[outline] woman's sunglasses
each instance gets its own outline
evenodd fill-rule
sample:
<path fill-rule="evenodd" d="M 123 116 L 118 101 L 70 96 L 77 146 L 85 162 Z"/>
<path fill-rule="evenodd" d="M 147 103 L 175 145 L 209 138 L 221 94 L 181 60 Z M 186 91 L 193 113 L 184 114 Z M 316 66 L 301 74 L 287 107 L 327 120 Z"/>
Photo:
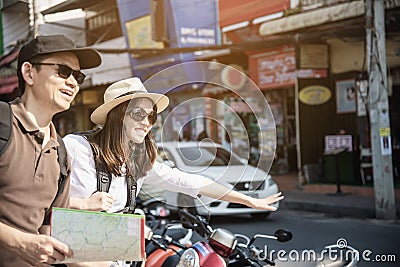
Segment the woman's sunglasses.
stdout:
<path fill-rule="evenodd" d="M 147 113 L 144 109 L 140 108 L 134 108 L 128 112 L 128 115 L 134 120 L 140 122 L 138 121 L 143 121 L 147 117 L 150 123 L 150 125 L 151 123 L 153 126 L 157 119 L 157 113 L 154 111 L 149 112 L 151 113 Z"/>
<path fill-rule="evenodd" d="M 33 65 L 43 65 L 54 66 L 58 66 L 58 75 L 62 78 L 66 79 L 72 75 L 74 77 L 78 84 L 82 84 L 84 82 L 86 75 L 79 71 L 73 69 L 67 66 L 62 64 L 52 63 L 30 63 Z"/>

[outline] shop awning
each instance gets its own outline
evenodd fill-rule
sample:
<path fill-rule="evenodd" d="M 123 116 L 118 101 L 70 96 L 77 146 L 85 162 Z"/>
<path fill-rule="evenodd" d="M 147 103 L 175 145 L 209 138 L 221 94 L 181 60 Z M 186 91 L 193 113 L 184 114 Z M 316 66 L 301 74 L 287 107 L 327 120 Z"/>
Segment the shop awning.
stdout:
<path fill-rule="evenodd" d="M 221 28 L 231 25 L 243 23 L 247 22 L 260 17 L 279 12 L 281 12 L 290 7 L 290 0 L 245 0 L 247 1 L 240 0 L 218 0 L 219 8 L 219 23 Z"/>
<path fill-rule="evenodd" d="M 62 12 L 75 9 L 80 9 L 78 8 L 84 9 L 88 7 L 92 6 L 98 2 L 98 0 L 68 0 L 66 1 L 51 7 L 41 12 L 44 15 L 51 14 L 59 12 Z"/>
<path fill-rule="evenodd" d="M 286 17 L 263 23 L 260 27 L 259 32 L 261 36 L 265 36 L 283 33 L 311 27 L 319 25 L 338 21 L 352 18 L 363 15 L 365 11 L 364 1 L 353 1 L 346 3 L 317 9 L 304 12 Z"/>
<path fill-rule="evenodd" d="M 18 79 L 16 75 L 14 76 L 0 78 L 0 94 L 5 94 L 12 93 L 18 86 Z"/>
<path fill-rule="evenodd" d="M 11 63 L 12 61 L 16 60 L 19 53 L 19 49 L 1 58 L 0 63 L 0 68 Z"/>
<path fill-rule="evenodd" d="M 19 49 L 14 49 L 16 50 L 12 50 L 9 54 L 3 56 L 0 60 L 0 94 L 8 94 L 13 92 L 18 86 L 18 79 L 16 73 L 16 72 L 11 66 L 17 59 L 19 53 Z"/>

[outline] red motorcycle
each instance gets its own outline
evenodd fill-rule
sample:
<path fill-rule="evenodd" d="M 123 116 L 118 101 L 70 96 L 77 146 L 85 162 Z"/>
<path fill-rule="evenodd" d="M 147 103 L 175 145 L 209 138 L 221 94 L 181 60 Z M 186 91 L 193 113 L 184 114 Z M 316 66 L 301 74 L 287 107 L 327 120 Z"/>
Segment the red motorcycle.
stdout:
<path fill-rule="evenodd" d="M 257 234 L 250 238 L 244 235 L 234 234 L 224 229 L 212 229 L 206 220 L 200 216 L 195 216 L 185 211 L 181 211 L 181 221 L 184 227 L 188 227 L 193 229 L 206 239 L 196 243 L 184 251 L 177 266 L 183 267 L 260 267 L 268 265 L 273 266 L 277 265 L 282 267 L 287 266 L 315 267 L 316 266 L 338 266 L 355 267 L 358 261 L 358 251 L 349 246 L 343 247 L 336 245 L 327 246 L 313 259 L 302 261 L 277 259 L 268 258 L 268 253 L 255 245 L 257 239 L 270 239 L 282 242 L 286 242 L 292 239 L 292 233 L 286 230 L 282 229 L 275 231 L 274 235 Z M 333 251 L 347 257 L 331 258 L 323 251 Z"/>
<path fill-rule="evenodd" d="M 252 245 L 257 237 L 256 235 L 251 242 L 245 235 L 235 235 L 225 229 L 213 229 L 203 217 L 199 216 L 195 216 L 185 211 L 181 211 L 181 221 L 184 226 L 189 228 L 193 228 L 198 234 L 206 239 L 205 241 L 200 241 L 184 251 L 177 266 L 180 267 L 203 267 L 250 266 L 261 266 L 258 259 L 260 258 L 261 251 Z M 279 241 L 284 242 L 288 241 L 292 238 L 292 234 L 288 231 L 284 230 L 278 230 L 273 238 Z M 262 261 L 267 264 L 274 265 L 274 262 L 264 257 Z M 242 238 L 246 241 L 246 245 L 238 242 L 238 238 Z"/>
<path fill-rule="evenodd" d="M 177 222 L 173 222 L 166 225 L 162 233 L 158 234 L 155 232 L 152 237 L 147 243 L 145 248 L 147 256 L 145 266 L 150 267 L 175 267 L 178 263 L 182 254 L 186 249 L 192 245 L 191 239 L 193 231 L 190 229 L 184 228 L 181 223 Z"/>
<path fill-rule="evenodd" d="M 180 224 L 174 226 L 178 234 L 182 234 L 182 228 L 192 229 L 200 237 L 199 241 L 191 245 L 187 238 L 185 245 L 178 236 L 164 233 L 160 236 L 152 239 L 153 244 L 157 249 L 154 251 L 148 251 L 149 247 L 145 247 L 149 255 L 146 264 L 147 267 L 170 267 L 174 266 L 183 267 L 260 267 L 268 265 L 273 266 L 289 267 L 298 266 L 304 267 L 331 266 L 354 267 L 358 263 L 359 257 L 357 250 L 349 246 L 344 247 L 336 245 L 326 246 L 320 253 L 316 252 L 315 259 L 302 260 L 277 258 L 275 259 L 261 248 L 256 246 L 256 241 L 262 239 L 270 239 L 282 242 L 286 242 L 292 239 L 292 233 L 286 230 L 282 229 L 275 231 L 274 235 L 255 234 L 252 238 L 239 234 L 233 234 L 228 230 L 219 228 L 214 230 L 209 224 L 207 220 L 198 215 L 193 215 L 183 210 L 180 213 Z M 328 251 L 333 252 L 346 256 L 333 258 L 329 257 L 330 253 L 325 253 Z"/>

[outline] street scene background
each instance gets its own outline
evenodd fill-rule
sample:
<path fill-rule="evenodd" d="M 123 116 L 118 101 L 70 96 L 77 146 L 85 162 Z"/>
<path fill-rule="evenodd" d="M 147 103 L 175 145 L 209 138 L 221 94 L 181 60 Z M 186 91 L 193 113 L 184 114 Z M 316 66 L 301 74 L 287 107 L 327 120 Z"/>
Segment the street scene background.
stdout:
<path fill-rule="evenodd" d="M 225 216 L 212 216 L 212 223 L 240 233 L 246 223 L 246 234 L 272 234 L 278 227 L 293 231 L 294 239 L 288 243 L 269 242 L 272 248 L 295 249 L 320 248 L 344 238 L 350 245 L 362 250 L 369 249 L 375 254 L 396 255 L 396 262 L 360 262 L 359 266 L 398 266 L 400 254 L 398 249 L 400 192 L 400 67 L 400 1 L 286 0 L 218 0 L 189 1 L 185 0 L 74 0 L 20 1 L 1 1 L 0 70 L 0 101 L 10 101 L 20 95 L 16 73 L 17 57 L 20 47 L 37 35 L 64 34 L 81 46 L 90 46 L 100 51 L 103 61 L 102 66 L 84 72 L 87 77 L 70 109 L 57 115 L 53 121 L 61 135 L 96 128 L 89 118 L 94 109 L 102 103 L 104 90 L 113 82 L 134 76 L 140 77 L 151 92 L 166 94 L 171 99 L 170 107 L 159 116 L 153 131 L 158 142 L 184 142 L 208 139 L 235 153 L 248 164 L 267 172 L 285 196 L 279 211 L 258 221 L 251 221 L 245 215 Z M 182 64 L 182 68 L 171 73 L 166 70 Z"/>

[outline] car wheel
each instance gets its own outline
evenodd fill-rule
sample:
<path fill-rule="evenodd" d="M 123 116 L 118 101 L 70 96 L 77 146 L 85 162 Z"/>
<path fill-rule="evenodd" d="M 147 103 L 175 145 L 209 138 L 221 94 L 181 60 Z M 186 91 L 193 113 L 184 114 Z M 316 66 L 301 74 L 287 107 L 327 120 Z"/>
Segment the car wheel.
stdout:
<path fill-rule="evenodd" d="M 265 219 L 269 216 L 270 212 L 265 212 L 261 213 L 251 213 L 251 217 L 256 220 L 263 220 Z"/>
<path fill-rule="evenodd" d="M 196 216 L 197 212 L 195 207 L 194 198 L 190 196 L 185 194 L 179 193 L 178 196 L 178 207 L 179 209 L 183 209 Z"/>

